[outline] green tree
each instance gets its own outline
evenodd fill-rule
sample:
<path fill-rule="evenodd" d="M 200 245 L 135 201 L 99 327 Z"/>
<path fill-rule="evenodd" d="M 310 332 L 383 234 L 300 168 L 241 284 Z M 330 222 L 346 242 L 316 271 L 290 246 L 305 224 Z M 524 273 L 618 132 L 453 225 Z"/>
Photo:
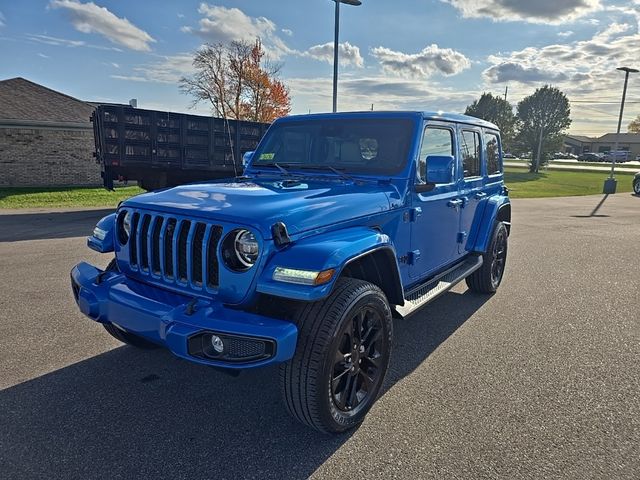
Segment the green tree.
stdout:
<path fill-rule="evenodd" d="M 500 96 L 494 96 L 490 93 L 483 93 L 480 98 L 466 108 L 465 114 L 486 120 L 495 124 L 500 128 L 502 137 L 503 149 L 507 150 L 511 147 L 513 142 L 516 123 L 516 119 L 511 104 Z"/>
<path fill-rule="evenodd" d="M 629 123 L 628 128 L 628 133 L 633 133 L 640 134 L 640 113 L 636 118 Z"/>
<path fill-rule="evenodd" d="M 530 172 L 538 172 L 541 163 L 547 160 L 548 154 L 552 152 L 557 146 L 563 133 L 571 125 L 569 100 L 564 93 L 557 88 L 545 85 L 518 103 L 517 108 L 517 116 L 519 129 L 518 141 L 533 153 L 530 168 Z"/>

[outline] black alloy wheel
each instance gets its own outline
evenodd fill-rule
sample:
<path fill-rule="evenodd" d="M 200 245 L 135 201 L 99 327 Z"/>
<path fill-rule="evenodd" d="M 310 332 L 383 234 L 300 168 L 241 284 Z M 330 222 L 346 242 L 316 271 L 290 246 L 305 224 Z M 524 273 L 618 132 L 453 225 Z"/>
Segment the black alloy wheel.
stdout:
<path fill-rule="evenodd" d="M 349 320 L 344 323 L 335 343 L 335 350 L 333 370 L 331 381 L 331 394 L 336 408 L 343 412 L 349 412 L 353 414 L 371 402 L 373 392 L 377 392 L 383 377 L 383 360 L 388 354 L 388 346 L 384 341 L 383 321 L 382 316 L 378 311 L 368 307 L 364 307 Z"/>
<path fill-rule="evenodd" d="M 501 229 L 498 229 L 496 237 L 493 243 L 491 265 L 491 283 L 497 288 L 501 281 L 505 269 L 507 249 L 507 232 L 505 227 Z"/>
<path fill-rule="evenodd" d="M 324 300 L 306 304 L 295 316 L 298 327 L 298 340 L 295 354 L 291 360 L 282 364 L 280 370 L 281 390 L 285 404 L 290 414 L 302 423 L 324 433 L 341 433 L 358 426 L 377 399 L 388 367 L 391 352 L 392 332 L 392 319 L 390 307 L 385 295 L 377 285 L 355 278 L 343 277 L 338 280 L 331 294 Z"/>
<path fill-rule="evenodd" d="M 494 227 L 489 245 L 486 252 L 482 254 L 483 263 L 481 267 L 474 272 L 465 279 L 470 290 L 480 293 L 494 293 L 501 284 L 505 271 L 508 247 L 508 237 L 509 233 L 504 223 L 497 221 Z"/>

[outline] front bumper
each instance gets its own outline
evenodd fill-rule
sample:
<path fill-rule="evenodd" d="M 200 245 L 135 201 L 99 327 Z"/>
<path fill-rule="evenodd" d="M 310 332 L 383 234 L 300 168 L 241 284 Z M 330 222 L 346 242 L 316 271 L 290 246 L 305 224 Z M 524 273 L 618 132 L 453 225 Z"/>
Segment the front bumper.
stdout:
<path fill-rule="evenodd" d="M 71 280 L 73 293 L 81 312 L 93 320 L 102 323 L 112 323 L 123 329 L 167 348 L 179 357 L 201 364 L 230 368 L 252 368 L 285 361 L 293 357 L 297 339 L 297 328 L 293 323 L 228 308 L 218 302 L 193 298 L 154 287 L 135 281 L 118 272 L 104 272 L 82 261 L 71 270 Z M 246 360 L 241 357 L 230 360 L 210 357 L 193 346 L 213 334 L 226 337 L 240 345 L 245 341 L 247 346 L 263 342 L 267 347 L 263 355 Z"/>

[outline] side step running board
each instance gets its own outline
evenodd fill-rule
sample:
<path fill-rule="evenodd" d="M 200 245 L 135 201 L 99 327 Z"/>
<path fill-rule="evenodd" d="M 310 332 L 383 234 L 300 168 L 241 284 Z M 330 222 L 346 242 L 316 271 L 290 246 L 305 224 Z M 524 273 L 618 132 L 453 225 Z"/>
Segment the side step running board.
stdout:
<path fill-rule="evenodd" d="M 404 317 L 415 311 L 449 290 L 459 282 L 482 266 L 483 260 L 481 256 L 477 255 L 473 255 L 424 284 L 414 288 L 406 293 L 404 306 L 395 305 L 395 309 L 397 313 Z"/>

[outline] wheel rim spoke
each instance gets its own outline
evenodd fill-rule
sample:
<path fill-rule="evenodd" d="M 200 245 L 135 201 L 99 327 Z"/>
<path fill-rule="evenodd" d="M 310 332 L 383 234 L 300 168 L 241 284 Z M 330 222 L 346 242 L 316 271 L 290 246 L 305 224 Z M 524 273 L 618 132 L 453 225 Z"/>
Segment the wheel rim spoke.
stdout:
<path fill-rule="evenodd" d="M 331 393 L 335 401 L 335 405 L 339 410 L 351 412 L 371 401 L 371 393 L 377 389 L 381 380 L 381 373 L 384 357 L 383 352 L 387 351 L 384 341 L 383 319 L 381 314 L 375 309 L 365 305 L 345 323 L 333 359 L 333 364 L 330 382 Z"/>
<path fill-rule="evenodd" d="M 355 408 L 359 402 L 357 394 L 358 392 L 358 376 L 354 376 L 348 377 L 352 379 L 350 384 L 350 388 L 348 389 L 347 406 L 351 409 Z"/>

